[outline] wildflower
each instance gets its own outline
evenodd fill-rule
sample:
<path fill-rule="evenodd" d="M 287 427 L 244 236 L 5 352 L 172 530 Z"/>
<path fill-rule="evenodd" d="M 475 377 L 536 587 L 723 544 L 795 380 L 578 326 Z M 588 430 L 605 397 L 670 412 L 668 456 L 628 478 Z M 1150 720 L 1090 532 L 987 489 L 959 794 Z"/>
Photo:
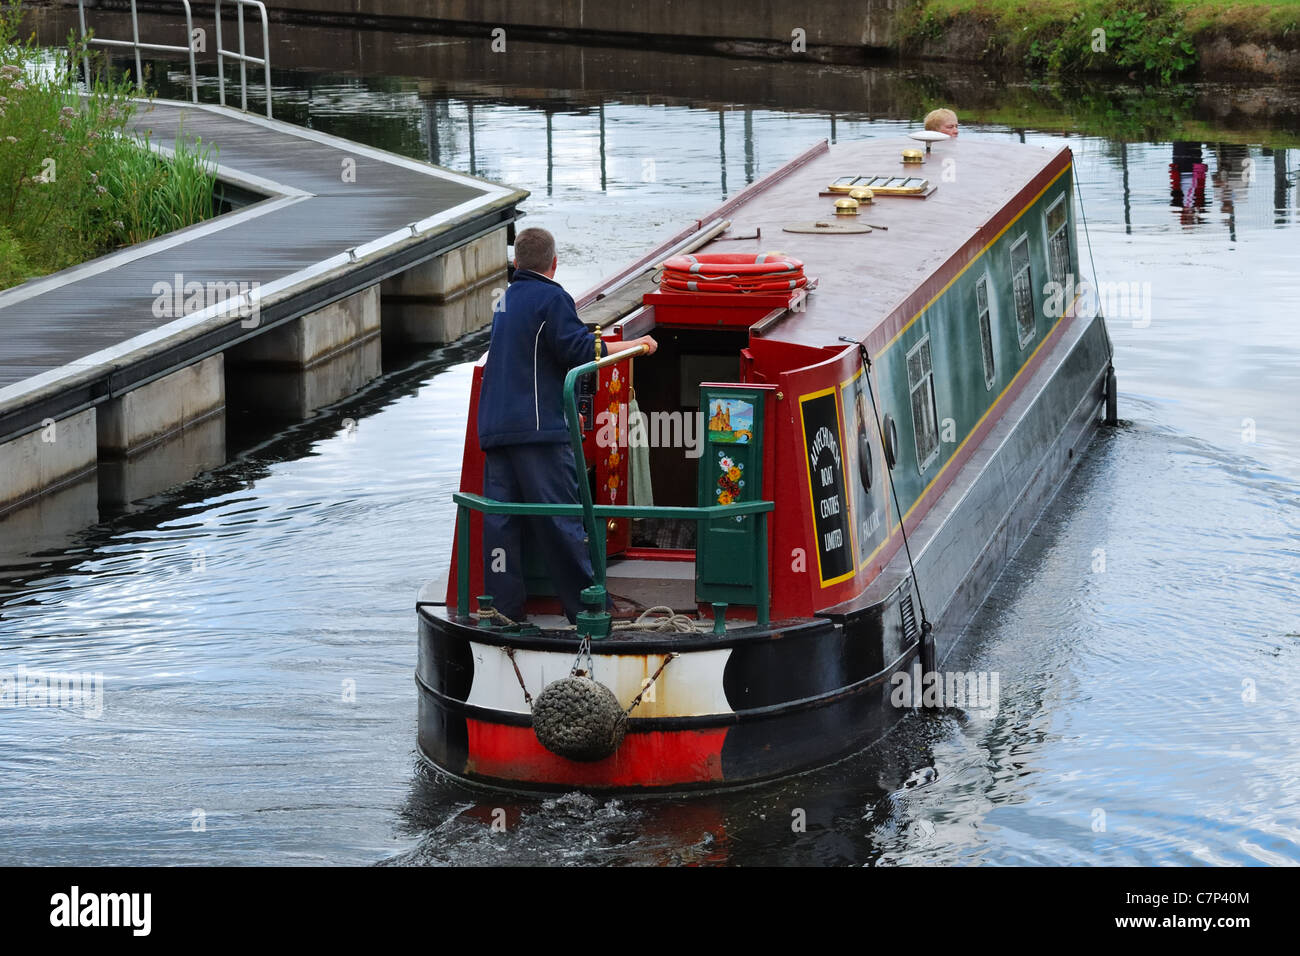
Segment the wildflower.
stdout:
<path fill-rule="evenodd" d="M 98 174 L 92 171 L 90 174 L 90 178 L 92 183 L 98 183 Z"/>
<path fill-rule="evenodd" d="M 64 106 L 60 111 L 62 116 L 71 117 L 76 114 L 72 107 L 68 106 Z"/>
<path fill-rule="evenodd" d="M 12 84 L 12 89 L 16 91 L 21 92 L 26 90 L 25 84 L 21 81 L 17 81 Z"/>
<path fill-rule="evenodd" d="M 95 188 L 97 195 L 103 195 L 107 192 L 106 188 L 101 185 L 97 185 Z"/>
<path fill-rule="evenodd" d="M 8 143 L 12 144 L 16 144 L 18 141 L 16 137 L 10 135 L 5 138 Z"/>

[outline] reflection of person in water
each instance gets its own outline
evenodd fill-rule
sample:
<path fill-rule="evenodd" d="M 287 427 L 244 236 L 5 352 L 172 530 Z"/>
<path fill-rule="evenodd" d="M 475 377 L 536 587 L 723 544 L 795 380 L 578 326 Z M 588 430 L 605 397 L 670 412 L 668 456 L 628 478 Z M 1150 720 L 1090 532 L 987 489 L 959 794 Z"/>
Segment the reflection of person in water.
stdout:
<path fill-rule="evenodd" d="M 1169 166 L 1171 189 L 1171 206 L 1181 209 L 1181 220 L 1185 223 L 1196 222 L 1196 209 L 1204 208 L 1206 204 L 1205 190 L 1207 167 L 1203 161 L 1201 144 L 1197 142 L 1176 141 L 1172 143 L 1173 150 L 1172 161 Z"/>
<path fill-rule="evenodd" d="M 1235 213 L 1235 203 L 1239 194 L 1243 198 L 1251 178 L 1251 161 L 1248 146 L 1233 144 L 1218 144 L 1213 147 L 1217 161 L 1216 170 L 1212 177 L 1212 181 L 1218 191 L 1221 210 L 1230 217 Z"/>

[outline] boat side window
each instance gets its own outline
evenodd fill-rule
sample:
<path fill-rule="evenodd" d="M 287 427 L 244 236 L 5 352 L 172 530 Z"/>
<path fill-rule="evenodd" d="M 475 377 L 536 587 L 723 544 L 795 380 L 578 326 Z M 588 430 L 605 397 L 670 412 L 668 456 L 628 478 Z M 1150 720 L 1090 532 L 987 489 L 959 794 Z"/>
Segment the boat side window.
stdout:
<path fill-rule="evenodd" d="M 1035 321 L 1028 235 L 1021 236 L 1012 246 L 1010 251 L 1011 267 L 1019 342 L 1021 349 L 1034 337 Z"/>
<path fill-rule="evenodd" d="M 929 335 L 907 354 L 907 364 L 918 468 L 922 473 L 938 454 L 939 441 L 937 423 L 937 416 Z"/>
<path fill-rule="evenodd" d="M 990 306 L 988 294 L 988 274 L 980 277 L 976 284 L 976 293 L 977 309 L 984 377 L 986 384 L 986 390 L 991 389 L 995 380 L 995 364 L 992 340 Z"/>
<path fill-rule="evenodd" d="M 1048 237 L 1049 262 L 1052 280 L 1065 289 L 1070 268 L 1070 253 L 1067 208 L 1065 204 L 1066 195 L 1062 194 L 1048 209 L 1045 218 Z"/>

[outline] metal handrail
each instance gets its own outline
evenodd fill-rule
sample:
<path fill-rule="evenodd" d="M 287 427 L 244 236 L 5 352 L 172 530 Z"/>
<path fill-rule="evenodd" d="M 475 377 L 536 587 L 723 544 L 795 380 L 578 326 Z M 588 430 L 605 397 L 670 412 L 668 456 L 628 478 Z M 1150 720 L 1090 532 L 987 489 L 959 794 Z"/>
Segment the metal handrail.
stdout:
<path fill-rule="evenodd" d="M 705 520 L 756 515 L 758 523 L 756 539 L 760 548 L 760 570 L 758 582 L 757 619 L 760 626 L 766 626 L 769 616 L 766 517 L 775 507 L 774 501 L 758 500 L 722 505 L 684 506 L 590 505 L 589 488 L 585 504 L 535 503 L 505 502 L 466 492 L 454 492 L 452 498 L 457 507 L 457 608 L 460 615 L 469 614 L 470 588 L 469 570 L 471 543 L 469 512 L 476 511 L 484 514 L 526 516 L 588 516 L 590 510 L 592 524 L 588 526 L 589 546 L 598 540 L 599 565 L 593 560 L 593 572 L 599 576 L 596 583 L 603 587 L 605 582 L 604 545 L 604 523 L 595 523 L 594 518 L 651 518 L 685 520 Z M 585 489 L 587 484 L 584 474 L 578 486 Z"/>
<path fill-rule="evenodd" d="M 87 36 L 84 0 L 78 0 L 79 22 L 82 40 L 85 44 L 112 47 L 128 47 L 133 49 L 134 53 L 138 89 L 144 90 L 144 83 L 140 51 L 144 49 L 167 52 L 188 52 L 192 102 L 198 103 L 197 76 L 194 52 L 194 34 L 191 9 L 189 0 L 179 0 L 185 11 L 187 45 L 183 47 L 173 45 L 142 43 L 139 39 L 139 27 L 136 0 L 131 0 L 132 41 L 105 39 Z M 82 55 L 87 87 L 90 83 L 89 56 Z"/>
<path fill-rule="evenodd" d="M 228 56 L 240 62 L 241 110 L 247 113 L 247 64 L 262 65 L 264 70 L 266 116 L 272 119 L 271 85 L 269 59 L 269 32 L 266 5 L 260 0 L 232 0 L 236 6 L 238 30 L 238 52 L 224 49 L 222 42 L 221 16 L 223 0 L 216 0 L 215 9 L 216 39 L 220 105 L 225 106 L 224 58 Z M 244 7 L 256 7 L 260 14 L 263 44 L 263 58 L 247 55 L 245 44 Z"/>
<path fill-rule="evenodd" d="M 577 504 L 503 502 L 477 495 L 459 492 L 452 495 L 458 509 L 457 540 L 457 609 L 460 616 L 469 615 L 470 511 L 492 514 L 532 516 L 582 515 L 593 573 L 593 584 L 582 592 L 582 601 L 589 609 L 579 614 L 577 625 L 584 637 L 600 638 L 608 635 L 610 616 L 604 609 L 606 601 L 606 525 L 596 517 L 656 518 L 703 521 L 713 519 L 755 515 L 758 526 L 756 538 L 760 552 L 756 612 L 758 626 L 767 626 L 770 614 L 767 543 L 767 513 L 774 510 L 774 502 L 762 500 L 696 507 L 594 505 L 586 473 L 575 385 L 580 377 L 649 352 L 648 346 L 640 345 L 604 356 L 567 371 L 563 389 L 564 409 L 574 456 L 576 476 L 581 502 Z"/>
<path fill-rule="evenodd" d="M 564 381 L 563 399 L 566 421 L 569 428 L 577 475 L 577 481 L 583 506 L 583 518 L 594 575 L 593 586 L 603 589 L 605 584 L 605 557 L 603 544 L 598 544 L 591 492 L 588 484 L 582 444 L 580 420 L 575 391 L 576 380 L 584 375 L 594 373 L 603 368 L 626 361 L 650 351 L 645 344 L 611 353 L 569 370 Z M 600 341 L 597 337 L 597 355 L 600 350 Z"/>

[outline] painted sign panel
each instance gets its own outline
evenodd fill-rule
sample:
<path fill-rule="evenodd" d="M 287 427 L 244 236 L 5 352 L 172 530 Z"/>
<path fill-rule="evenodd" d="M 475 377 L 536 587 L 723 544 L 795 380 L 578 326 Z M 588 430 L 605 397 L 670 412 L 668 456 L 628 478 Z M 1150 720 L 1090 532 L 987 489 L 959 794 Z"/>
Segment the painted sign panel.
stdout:
<path fill-rule="evenodd" d="M 800 408 L 810 491 L 810 502 L 815 529 L 820 585 L 825 587 L 851 577 L 854 572 L 853 547 L 846 490 L 842 433 L 836 389 L 832 387 L 800 397 Z"/>

